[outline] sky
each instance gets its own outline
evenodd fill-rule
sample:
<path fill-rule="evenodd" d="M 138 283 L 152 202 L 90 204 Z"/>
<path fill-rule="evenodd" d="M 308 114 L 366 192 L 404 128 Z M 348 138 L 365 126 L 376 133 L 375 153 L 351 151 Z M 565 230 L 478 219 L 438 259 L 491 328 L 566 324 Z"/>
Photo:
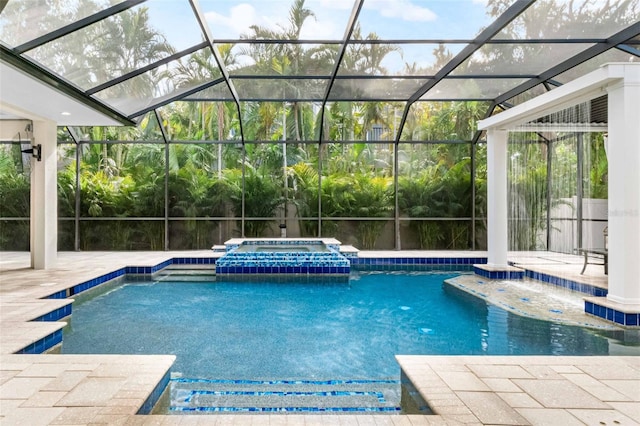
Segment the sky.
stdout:
<path fill-rule="evenodd" d="M 414 39 L 419 38 L 473 38 L 481 27 L 489 22 L 484 12 L 486 0 L 366 0 L 359 18 L 364 35 L 374 31 L 382 38 Z M 215 38 L 237 38 L 251 26 L 256 24 L 274 29 L 278 28 L 278 24 L 286 26 L 292 0 L 199 0 Z M 353 7 L 353 2 L 348 0 L 307 0 L 304 6 L 315 12 L 315 19 L 311 18 L 306 21 L 300 39 L 342 39 Z"/>
<path fill-rule="evenodd" d="M 491 22 L 485 11 L 486 0 L 365 0 L 359 18 L 362 34 L 376 33 L 381 39 L 473 39 L 482 28 Z M 288 27 L 288 13 L 294 0 L 199 0 L 214 39 L 238 39 L 243 34 L 250 34 L 249 26 L 257 25 L 276 30 L 280 27 Z M 306 19 L 299 39 L 312 40 L 339 40 L 343 38 L 353 7 L 353 1 L 345 0 L 306 0 L 305 7 L 312 10 L 316 16 Z M 388 55 L 383 64 L 391 74 L 402 71 L 405 63 L 414 63 L 425 67 L 433 63 L 432 52 L 435 45 L 406 45 L 402 47 L 403 56 L 395 52 Z M 455 55 L 463 46 L 454 44 L 450 49 Z"/>

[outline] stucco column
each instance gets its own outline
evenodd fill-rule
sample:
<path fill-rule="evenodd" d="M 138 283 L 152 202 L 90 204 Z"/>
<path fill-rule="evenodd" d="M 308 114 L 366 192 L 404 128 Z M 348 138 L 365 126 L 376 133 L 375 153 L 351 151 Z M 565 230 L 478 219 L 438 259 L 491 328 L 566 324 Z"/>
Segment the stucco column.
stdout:
<path fill-rule="evenodd" d="M 40 144 L 42 148 L 41 155 L 41 162 L 32 157 L 31 164 L 30 233 L 31 267 L 35 269 L 47 269 L 55 266 L 57 259 L 57 132 L 56 123 L 51 121 L 33 121 L 33 145 Z"/>
<path fill-rule="evenodd" d="M 625 304 L 640 304 L 640 110 L 640 66 L 624 66 L 624 80 L 607 88 L 608 96 L 608 228 L 609 265 L 608 300 Z"/>
<path fill-rule="evenodd" d="M 487 203 L 488 225 L 488 264 L 491 266 L 508 267 L 507 259 L 508 243 L 508 216 L 507 193 L 507 151 L 508 131 L 491 129 L 487 133 L 487 167 L 488 171 L 487 182 L 487 193 L 488 199 Z"/>

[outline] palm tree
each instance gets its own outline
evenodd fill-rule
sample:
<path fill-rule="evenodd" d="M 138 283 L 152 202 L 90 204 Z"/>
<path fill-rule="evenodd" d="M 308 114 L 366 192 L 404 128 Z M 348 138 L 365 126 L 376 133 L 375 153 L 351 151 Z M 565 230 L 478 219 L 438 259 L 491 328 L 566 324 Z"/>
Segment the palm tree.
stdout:
<path fill-rule="evenodd" d="M 274 72 L 281 75 L 299 75 L 304 72 L 307 67 L 320 65 L 319 57 L 324 57 L 325 47 L 305 50 L 300 44 L 290 43 L 280 44 L 252 44 L 243 52 L 252 57 L 255 62 L 254 66 L 258 72 Z M 250 26 L 251 34 L 241 36 L 244 38 L 257 39 L 298 40 L 304 24 L 306 20 L 316 16 L 311 10 L 305 7 L 305 0 L 294 0 L 289 12 L 289 26 L 279 26 L 279 31 L 256 25 Z M 302 109 L 298 102 L 292 102 L 290 113 L 293 125 L 293 140 L 298 141 L 303 140 Z M 295 97 L 300 96 L 299 89 L 294 85 L 288 85 L 289 89 L 294 91 Z"/>

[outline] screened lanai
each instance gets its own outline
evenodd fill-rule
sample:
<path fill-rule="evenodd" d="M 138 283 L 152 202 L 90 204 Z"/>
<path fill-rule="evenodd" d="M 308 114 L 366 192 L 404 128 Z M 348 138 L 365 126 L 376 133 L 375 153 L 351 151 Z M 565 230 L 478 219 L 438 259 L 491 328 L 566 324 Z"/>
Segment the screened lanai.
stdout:
<path fill-rule="evenodd" d="M 44 267 L 57 250 L 175 250 L 207 248 L 236 236 L 278 236 L 284 226 L 289 236 L 330 236 L 363 249 L 485 250 L 487 246 L 487 140 L 476 123 L 554 90 L 608 63 L 640 61 L 640 5 L 638 1 L 498 1 L 356 0 L 198 1 L 194 0 L 66 1 L 11 0 L 0 3 L 1 214 L 0 249 L 33 251 L 36 266 Z M 547 250 L 573 254 L 578 247 L 602 245 L 607 222 L 608 168 L 606 149 L 607 94 L 602 94 L 553 119 L 571 125 L 545 130 L 536 125 L 510 136 L 508 143 L 509 210 L 507 215 L 510 250 Z"/>

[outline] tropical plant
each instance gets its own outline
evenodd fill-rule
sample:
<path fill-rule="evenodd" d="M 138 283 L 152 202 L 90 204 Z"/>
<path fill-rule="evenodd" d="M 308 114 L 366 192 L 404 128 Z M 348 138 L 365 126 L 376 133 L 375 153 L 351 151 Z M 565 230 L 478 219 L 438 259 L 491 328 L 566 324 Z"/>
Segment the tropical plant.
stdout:
<path fill-rule="evenodd" d="M 421 218 L 434 217 L 433 206 L 434 205 L 433 198 L 438 182 L 431 179 L 429 175 L 425 173 L 417 177 L 403 177 L 398 180 L 398 193 L 399 207 L 402 213 L 414 218 Z M 409 225 L 414 231 L 418 238 L 420 249 L 435 249 L 438 242 L 442 240 L 444 236 L 437 222 L 426 220 L 411 220 Z"/>
<path fill-rule="evenodd" d="M 306 163 L 300 162 L 291 167 L 293 178 L 292 193 L 293 191 L 293 199 L 297 209 L 297 216 L 300 218 L 318 218 L 318 213 L 319 177 L 317 169 Z M 318 232 L 317 220 L 308 220 L 302 219 L 299 221 L 303 237 L 313 237 L 317 236 Z"/>
<path fill-rule="evenodd" d="M 29 250 L 29 226 L 30 206 L 30 177 L 28 173 L 21 172 L 17 163 L 16 158 L 21 162 L 20 145 L 13 145 L 5 146 L 0 146 L 0 248 L 14 250 Z M 11 220 L 2 220 L 2 218 L 11 218 Z"/>
<path fill-rule="evenodd" d="M 273 221 L 268 218 L 274 218 L 277 209 L 283 207 L 282 184 L 268 175 L 259 175 L 251 166 L 245 166 L 244 184 L 241 170 L 234 170 L 226 172 L 226 178 L 229 185 L 232 209 L 237 217 L 241 217 L 244 209 L 244 214 L 247 219 L 244 222 L 244 237 L 257 237 L 264 236 L 265 232 Z"/>
<path fill-rule="evenodd" d="M 374 217 L 391 217 L 393 210 L 393 206 L 392 179 L 384 177 L 371 177 L 364 175 L 355 176 L 356 178 L 352 189 L 354 198 L 351 211 L 348 216 L 369 218 Z M 373 249 L 380 234 L 387 221 L 369 220 L 362 220 L 358 222 L 357 233 L 363 249 Z"/>

